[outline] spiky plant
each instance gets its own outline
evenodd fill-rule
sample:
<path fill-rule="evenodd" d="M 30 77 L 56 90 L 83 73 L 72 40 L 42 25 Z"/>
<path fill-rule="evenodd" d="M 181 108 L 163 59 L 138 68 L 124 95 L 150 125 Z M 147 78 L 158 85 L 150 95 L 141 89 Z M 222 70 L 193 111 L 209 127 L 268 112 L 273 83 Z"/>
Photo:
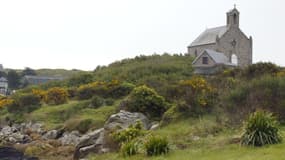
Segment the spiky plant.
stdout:
<path fill-rule="evenodd" d="M 256 111 L 255 113 L 251 114 L 247 121 L 244 124 L 244 132 L 241 139 L 241 144 L 243 145 L 256 146 L 262 146 L 268 144 L 273 144 L 280 143 L 282 139 L 278 132 L 279 131 L 278 127 L 278 123 L 275 117 L 271 113 L 264 111 Z"/>

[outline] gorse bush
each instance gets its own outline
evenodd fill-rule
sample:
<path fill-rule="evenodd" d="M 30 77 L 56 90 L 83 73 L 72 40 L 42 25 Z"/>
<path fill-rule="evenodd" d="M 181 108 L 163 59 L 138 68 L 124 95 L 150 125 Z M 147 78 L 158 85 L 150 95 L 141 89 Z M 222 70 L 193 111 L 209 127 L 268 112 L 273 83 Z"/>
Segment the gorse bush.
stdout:
<path fill-rule="evenodd" d="M 49 104 L 56 104 L 54 105 L 62 104 L 66 103 L 68 100 L 68 93 L 65 89 L 58 87 L 54 87 L 52 88 L 51 88 L 47 90 L 46 101 Z"/>
<path fill-rule="evenodd" d="M 180 81 L 178 86 L 177 93 L 179 101 L 184 102 L 179 104 L 178 105 L 178 109 L 184 111 L 188 111 L 194 114 L 201 114 L 205 112 L 209 112 L 212 109 L 217 96 L 215 90 L 204 78 L 200 77 L 192 77 L 191 79 L 187 80 Z"/>
<path fill-rule="evenodd" d="M 9 106 L 13 103 L 13 100 L 10 98 L 3 97 L 5 98 L 0 98 L 0 108 L 4 107 Z"/>
<path fill-rule="evenodd" d="M 34 94 L 30 93 L 31 94 L 19 94 L 13 95 L 11 103 L 10 102 L 7 108 L 9 112 L 31 112 L 41 106 L 41 101 L 40 97 Z"/>
<path fill-rule="evenodd" d="M 133 112 L 140 112 L 145 114 L 150 117 L 161 117 L 163 113 L 167 110 L 168 106 L 168 105 L 163 97 L 157 94 L 157 92 L 155 90 L 144 85 L 142 86 L 136 87 L 125 100 L 121 103 L 121 107 L 122 107 L 127 110 Z"/>
<path fill-rule="evenodd" d="M 249 119 L 245 122 L 244 127 L 245 130 L 242 136 L 242 141 L 240 142 L 244 145 L 257 146 L 262 146 L 268 144 L 274 144 L 279 143 L 281 142 L 281 138 L 279 134 L 278 124 L 274 116 L 270 113 L 263 111 L 258 111 L 250 115 Z"/>
<path fill-rule="evenodd" d="M 158 136 L 154 136 L 152 135 L 148 137 L 147 138 L 144 144 L 146 152 L 146 153 L 148 156 L 152 156 L 164 154 L 167 154 L 169 151 L 170 150 L 168 140 L 164 137 Z"/>

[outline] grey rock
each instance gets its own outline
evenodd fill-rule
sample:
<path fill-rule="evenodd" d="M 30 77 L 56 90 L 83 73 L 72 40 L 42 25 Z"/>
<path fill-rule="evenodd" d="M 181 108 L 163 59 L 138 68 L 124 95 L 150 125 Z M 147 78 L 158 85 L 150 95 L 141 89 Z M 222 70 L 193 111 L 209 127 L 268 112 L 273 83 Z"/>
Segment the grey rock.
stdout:
<path fill-rule="evenodd" d="M 67 133 L 64 133 L 62 137 L 58 139 L 61 143 L 63 145 L 74 145 L 76 146 L 79 142 L 80 137 L 78 136 L 78 132 L 69 132 L 71 133 L 65 132 Z"/>
<path fill-rule="evenodd" d="M 160 127 L 159 123 L 155 123 L 151 125 L 150 130 L 155 130 L 159 128 Z"/>
<path fill-rule="evenodd" d="M 124 129 L 128 127 L 132 124 L 134 124 L 138 121 L 141 121 L 144 128 L 145 129 L 149 129 L 150 125 L 150 122 L 146 116 L 141 113 L 133 113 L 122 110 L 120 110 L 120 112 L 116 114 L 111 115 L 105 124 L 104 127 L 106 130 L 111 130 Z"/>
<path fill-rule="evenodd" d="M 94 144 L 99 137 L 100 135 L 104 130 L 103 128 L 99 129 L 98 129 L 80 137 L 78 145 L 75 147 L 79 148 Z"/>
<path fill-rule="evenodd" d="M 8 126 L 4 126 L 1 130 L 1 133 L 4 135 L 9 135 L 18 131 L 17 128 Z"/>
<path fill-rule="evenodd" d="M 0 137 L 2 145 L 3 144 L 8 144 L 23 143 L 27 143 L 31 141 L 31 138 L 27 135 L 26 135 L 18 130 L 16 127 L 15 127 L 6 126 L 2 128 L 0 132 Z"/>
<path fill-rule="evenodd" d="M 119 113 L 111 115 L 104 125 L 104 128 L 98 129 L 87 134 L 82 136 L 80 139 L 80 141 L 76 147 L 76 149 L 74 155 L 74 159 L 77 160 L 81 158 L 83 158 L 90 153 L 106 153 L 111 151 L 111 147 L 107 142 L 107 138 L 109 135 L 110 131 L 114 131 L 124 129 L 137 122 L 137 121 L 141 121 L 143 126 L 145 129 L 149 129 L 150 125 L 148 118 L 141 113 L 133 113 L 121 110 Z"/>
<path fill-rule="evenodd" d="M 197 141 L 201 139 L 200 138 L 199 136 L 193 136 L 192 139 L 193 141 Z"/>
<path fill-rule="evenodd" d="M 47 132 L 41 137 L 44 139 L 57 139 L 60 133 L 58 130 L 52 130 Z"/>
<path fill-rule="evenodd" d="M 43 134 L 45 132 L 43 128 L 43 124 L 39 123 L 34 123 L 31 122 L 27 123 L 24 127 L 25 129 L 29 129 L 31 131 L 39 134 Z"/>

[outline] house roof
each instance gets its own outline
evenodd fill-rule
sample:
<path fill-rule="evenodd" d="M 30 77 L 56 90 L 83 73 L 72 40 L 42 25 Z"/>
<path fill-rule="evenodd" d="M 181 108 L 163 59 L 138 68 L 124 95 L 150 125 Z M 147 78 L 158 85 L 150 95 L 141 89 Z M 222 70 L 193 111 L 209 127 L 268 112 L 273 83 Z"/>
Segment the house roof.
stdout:
<path fill-rule="evenodd" d="M 229 28 L 226 26 L 221 26 L 219 27 L 211 28 L 207 29 L 201 34 L 191 43 L 189 47 L 201 45 L 207 44 L 216 43 L 216 39 L 218 35 L 218 38 L 220 38 L 227 32 Z"/>
<path fill-rule="evenodd" d="M 205 50 L 201 52 L 201 54 L 197 57 L 195 59 L 192 63 L 192 64 L 196 64 L 195 63 L 202 55 L 206 53 L 207 54 L 212 58 L 215 63 L 220 64 L 233 65 L 234 67 L 234 64 L 230 63 L 228 59 L 223 53 L 214 51 L 215 50 L 206 49 Z"/>

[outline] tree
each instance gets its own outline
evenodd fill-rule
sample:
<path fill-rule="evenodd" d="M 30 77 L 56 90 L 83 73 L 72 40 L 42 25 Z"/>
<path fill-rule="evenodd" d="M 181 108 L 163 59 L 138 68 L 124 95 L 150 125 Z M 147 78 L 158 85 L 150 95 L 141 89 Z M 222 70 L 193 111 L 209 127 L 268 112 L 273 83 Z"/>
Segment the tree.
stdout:
<path fill-rule="evenodd" d="M 22 76 L 29 75 L 36 75 L 36 71 L 28 67 L 26 67 L 22 72 Z"/>
<path fill-rule="evenodd" d="M 8 85 L 10 89 L 18 89 L 20 85 L 20 80 L 21 78 L 19 74 L 14 70 L 10 70 L 7 75 Z"/>

